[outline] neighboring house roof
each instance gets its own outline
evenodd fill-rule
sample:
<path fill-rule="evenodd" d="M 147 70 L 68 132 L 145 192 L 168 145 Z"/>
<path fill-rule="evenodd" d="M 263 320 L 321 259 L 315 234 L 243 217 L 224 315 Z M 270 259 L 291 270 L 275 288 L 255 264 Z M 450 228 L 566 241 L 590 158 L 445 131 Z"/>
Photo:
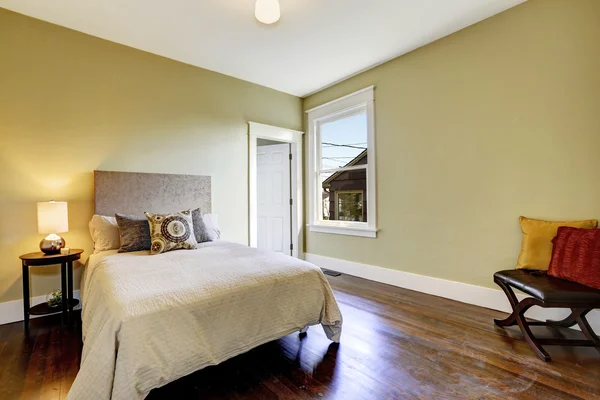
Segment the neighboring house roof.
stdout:
<path fill-rule="evenodd" d="M 358 163 L 360 161 L 367 156 L 367 149 L 365 149 L 353 159 L 341 168 L 349 167 L 354 165 Z M 341 173 L 346 172 L 342 170 L 337 172 L 333 174 L 325 180 L 323 182 L 321 187 L 325 187 L 330 184 L 329 183 L 337 178 Z"/>

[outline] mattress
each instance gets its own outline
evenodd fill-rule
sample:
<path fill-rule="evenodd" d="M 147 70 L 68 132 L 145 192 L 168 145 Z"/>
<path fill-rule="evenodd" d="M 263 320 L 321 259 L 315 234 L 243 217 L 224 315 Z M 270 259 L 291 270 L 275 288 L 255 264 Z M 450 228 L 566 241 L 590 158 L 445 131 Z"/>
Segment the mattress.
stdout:
<path fill-rule="evenodd" d="M 308 325 L 321 324 L 329 340 L 340 342 L 342 317 L 330 286 L 319 268 L 307 262 L 284 255 L 227 242 L 217 241 L 200 244 L 198 250 L 181 250 L 150 256 L 148 252 L 120 253 L 108 251 L 90 256 L 82 278 L 82 330 L 84 343 L 80 370 L 68 395 L 68 399 L 143 399 L 151 390 L 210 365 L 214 365 L 270 341 L 283 337 Z"/>

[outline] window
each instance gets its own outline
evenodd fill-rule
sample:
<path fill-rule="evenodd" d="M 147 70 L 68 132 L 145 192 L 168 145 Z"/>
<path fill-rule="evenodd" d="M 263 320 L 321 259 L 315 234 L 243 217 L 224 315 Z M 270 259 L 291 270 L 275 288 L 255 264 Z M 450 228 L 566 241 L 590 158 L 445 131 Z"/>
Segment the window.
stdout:
<path fill-rule="evenodd" d="M 336 210 L 335 220 L 346 221 L 357 221 L 362 222 L 366 221 L 363 206 L 363 191 L 340 191 L 335 191 L 336 205 Z"/>
<path fill-rule="evenodd" d="M 370 87 L 308 111 L 309 127 L 309 175 L 310 217 L 309 226 L 312 231 L 371 237 L 376 237 L 375 164 L 374 127 L 374 88 Z"/>

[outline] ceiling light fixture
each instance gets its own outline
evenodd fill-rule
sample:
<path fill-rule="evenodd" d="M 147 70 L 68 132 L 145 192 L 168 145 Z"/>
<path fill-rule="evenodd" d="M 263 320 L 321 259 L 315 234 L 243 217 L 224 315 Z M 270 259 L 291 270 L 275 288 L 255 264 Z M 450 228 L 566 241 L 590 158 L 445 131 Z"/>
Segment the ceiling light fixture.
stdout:
<path fill-rule="evenodd" d="M 280 6 L 278 0 L 257 0 L 255 8 L 255 16 L 258 21 L 264 24 L 272 24 L 276 22 L 280 19 Z"/>

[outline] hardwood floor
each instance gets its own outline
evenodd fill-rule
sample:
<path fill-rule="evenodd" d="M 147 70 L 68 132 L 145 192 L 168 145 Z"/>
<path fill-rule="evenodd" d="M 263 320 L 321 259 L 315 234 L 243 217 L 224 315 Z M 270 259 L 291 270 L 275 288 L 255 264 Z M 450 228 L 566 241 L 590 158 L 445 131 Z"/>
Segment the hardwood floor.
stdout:
<path fill-rule="evenodd" d="M 344 329 L 339 347 L 327 340 L 320 327 L 311 327 L 306 338 L 301 339 L 295 334 L 262 346 L 217 366 L 206 368 L 152 392 L 147 399 L 341 399 L 529 399 L 600 398 L 600 355 L 594 349 L 547 347 L 554 361 L 547 364 L 537 358 L 523 340 L 518 328 L 501 329 L 494 326 L 493 319 L 505 314 L 481 308 L 348 276 L 328 277 L 334 289 L 344 317 Z M 59 318 L 51 317 L 32 321 L 30 338 L 25 338 L 21 323 L 0 326 L 0 399 L 64 399 L 76 374 L 80 356 L 79 334 L 76 329 L 69 331 L 61 327 Z M 574 336 L 581 333 L 566 330 L 556 331 L 542 328 L 535 331 Z"/>

